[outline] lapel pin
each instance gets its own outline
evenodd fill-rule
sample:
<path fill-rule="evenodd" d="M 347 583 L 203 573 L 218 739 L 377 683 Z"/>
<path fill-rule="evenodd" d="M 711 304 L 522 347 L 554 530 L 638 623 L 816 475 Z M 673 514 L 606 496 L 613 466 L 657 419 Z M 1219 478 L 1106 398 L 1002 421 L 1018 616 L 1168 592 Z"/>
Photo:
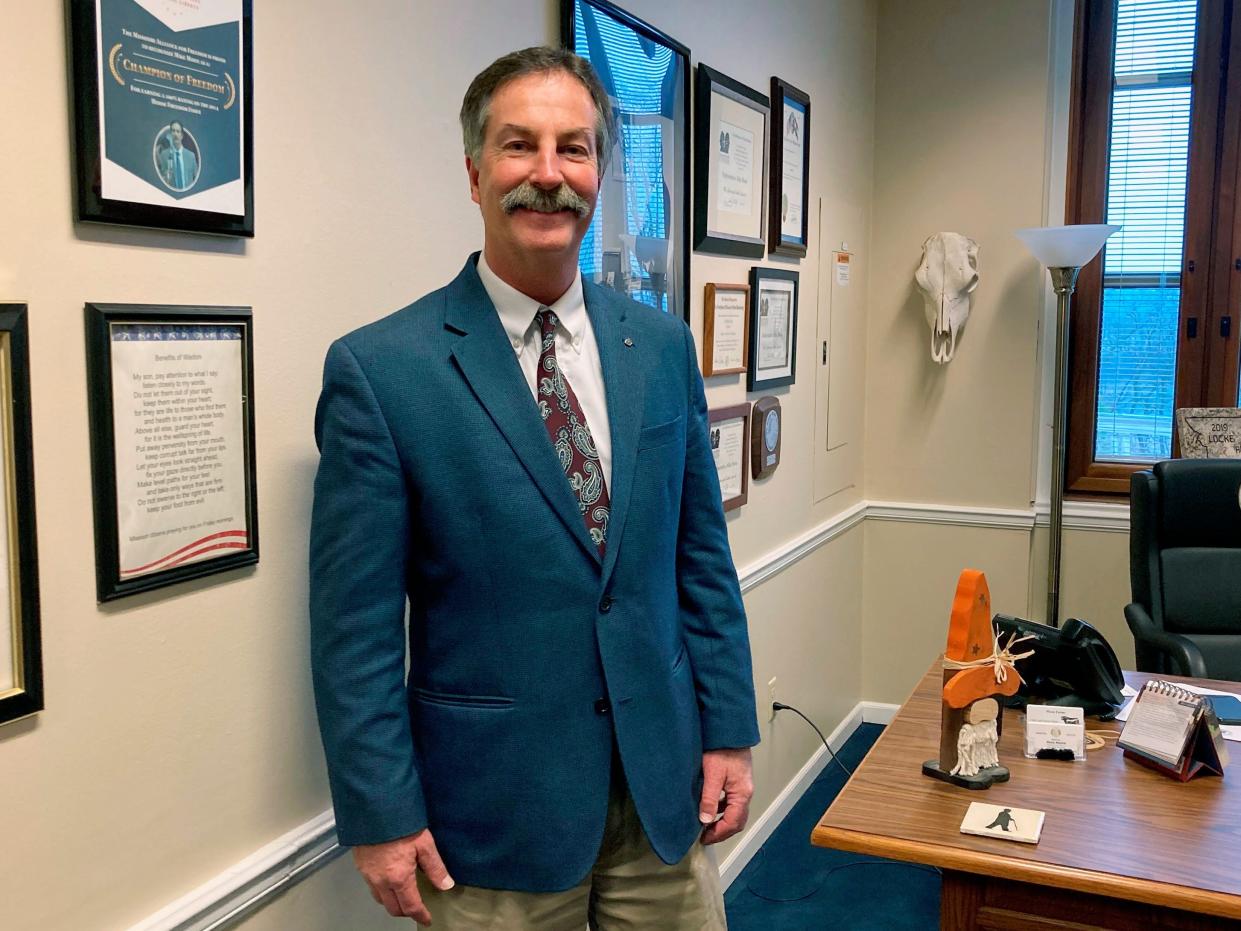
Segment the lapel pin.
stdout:
<path fill-rule="evenodd" d="M 624 339 L 624 346 L 631 348 L 634 346 L 634 341 L 628 337 Z"/>

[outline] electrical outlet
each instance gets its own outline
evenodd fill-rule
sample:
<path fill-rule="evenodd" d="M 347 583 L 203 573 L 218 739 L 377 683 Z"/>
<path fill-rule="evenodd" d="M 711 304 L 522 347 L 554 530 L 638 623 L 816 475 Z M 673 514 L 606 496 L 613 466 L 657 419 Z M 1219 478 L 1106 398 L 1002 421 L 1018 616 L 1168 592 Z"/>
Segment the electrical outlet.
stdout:
<path fill-rule="evenodd" d="M 777 700 L 776 685 L 777 687 L 777 677 L 773 676 L 768 683 L 768 706 L 770 710 L 770 716 L 769 720 L 774 720 L 776 713 L 774 707 L 772 707 Z"/>

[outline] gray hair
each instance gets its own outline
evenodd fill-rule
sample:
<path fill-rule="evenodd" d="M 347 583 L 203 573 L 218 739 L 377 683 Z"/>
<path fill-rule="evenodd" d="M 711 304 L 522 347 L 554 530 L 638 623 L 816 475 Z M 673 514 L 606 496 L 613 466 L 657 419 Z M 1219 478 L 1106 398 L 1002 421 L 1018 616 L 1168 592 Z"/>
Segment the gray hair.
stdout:
<path fill-rule="evenodd" d="M 565 49 L 542 46 L 535 46 L 507 54 L 496 60 L 473 79 L 465 95 L 460 112 L 465 154 L 477 163 L 481 153 L 492 98 L 503 85 L 517 78 L 532 74 L 566 73 L 578 79 L 590 94 L 597 114 L 595 130 L 598 171 L 601 176 L 605 171 L 612 144 L 612 109 L 608 95 L 594 70 L 587 60 Z"/>

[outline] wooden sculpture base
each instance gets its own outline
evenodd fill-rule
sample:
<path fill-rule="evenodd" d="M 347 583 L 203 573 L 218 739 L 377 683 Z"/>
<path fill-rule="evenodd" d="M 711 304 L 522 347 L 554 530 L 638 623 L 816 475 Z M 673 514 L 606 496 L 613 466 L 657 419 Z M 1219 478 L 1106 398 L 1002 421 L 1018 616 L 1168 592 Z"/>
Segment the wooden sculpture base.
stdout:
<path fill-rule="evenodd" d="M 925 761 L 922 766 L 923 775 L 938 779 L 963 788 L 981 790 L 989 787 L 994 783 L 1009 781 L 1009 770 L 1002 766 L 988 767 L 973 776 L 955 775 L 940 768 L 938 759 Z"/>

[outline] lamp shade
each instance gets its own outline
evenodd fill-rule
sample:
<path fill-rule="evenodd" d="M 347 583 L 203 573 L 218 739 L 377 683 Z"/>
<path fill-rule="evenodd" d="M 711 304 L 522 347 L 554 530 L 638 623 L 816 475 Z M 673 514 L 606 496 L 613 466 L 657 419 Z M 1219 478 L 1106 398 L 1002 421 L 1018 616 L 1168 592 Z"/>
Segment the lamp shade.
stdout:
<path fill-rule="evenodd" d="M 1083 224 L 1016 230 L 1015 234 L 1044 266 L 1049 268 L 1064 267 L 1082 267 L 1093 259 L 1099 252 L 1108 238 L 1122 227 L 1118 225 L 1100 224 Z"/>

